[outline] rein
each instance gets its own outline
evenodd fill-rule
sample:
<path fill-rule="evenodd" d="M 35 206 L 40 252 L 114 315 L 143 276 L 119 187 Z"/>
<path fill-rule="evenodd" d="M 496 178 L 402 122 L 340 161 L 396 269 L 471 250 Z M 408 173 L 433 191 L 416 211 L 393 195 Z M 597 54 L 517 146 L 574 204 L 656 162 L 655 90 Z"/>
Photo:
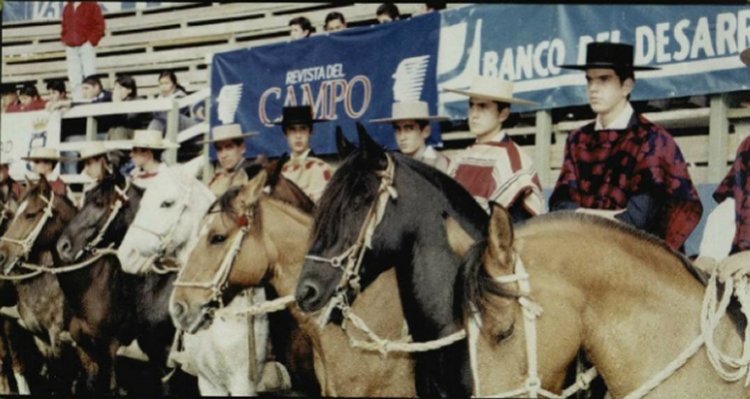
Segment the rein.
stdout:
<path fill-rule="evenodd" d="M 74 258 L 76 260 L 80 259 L 85 253 L 92 253 L 96 247 L 102 240 L 107 230 L 129 198 L 126 193 L 130 187 L 130 179 L 126 179 L 126 184 L 123 190 L 116 185 L 115 186 L 115 190 L 118 196 L 118 198 L 110 208 L 110 212 L 108 218 L 99 230 L 99 231 L 95 238 L 76 254 Z"/>

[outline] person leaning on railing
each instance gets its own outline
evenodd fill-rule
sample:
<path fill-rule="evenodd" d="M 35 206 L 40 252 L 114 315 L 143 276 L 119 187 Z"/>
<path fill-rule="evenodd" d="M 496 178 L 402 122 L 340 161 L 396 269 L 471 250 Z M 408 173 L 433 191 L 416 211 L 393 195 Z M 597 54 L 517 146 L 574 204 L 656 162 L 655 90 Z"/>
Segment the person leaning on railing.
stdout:
<path fill-rule="evenodd" d="M 189 94 L 178 82 L 177 78 L 173 71 L 166 70 L 160 73 L 159 78 L 159 85 L 160 93 L 158 98 L 179 99 L 185 97 Z M 146 129 L 151 130 L 156 130 L 164 132 L 167 125 L 167 117 L 168 113 L 162 111 L 153 113 L 153 118 Z M 198 123 L 194 119 L 190 117 L 190 107 L 187 106 L 180 109 L 180 113 L 178 117 L 178 130 L 181 131 L 191 127 Z"/>
<path fill-rule="evenodd" d="M 128 140 L 132 139 L 134 130 L 146 128 L 152 118 L 152 113 L 128 113 L 126 114 L 120 114 L 110 115 L 104 118 L 100 118 L 98 122 L 108 127 L 107 132 L 107 140 Z M 112 102 L 123 107 L 127 106 L 120 103 L 142 99 L 138 96 L 137 85 L 135 81 L 131 76 L 125 75 L 120 75 L 115 82 L 113 88 Z"/>
<path fill-rule="evenodd" d="M 15 105 L 9 106 L 6 112 L 23 112 L 41 110 L 45 109 L 46 102 L 41 97 L 33 84 L 30 84 L 23 87 L 19 92 L 19 102 Z"/>

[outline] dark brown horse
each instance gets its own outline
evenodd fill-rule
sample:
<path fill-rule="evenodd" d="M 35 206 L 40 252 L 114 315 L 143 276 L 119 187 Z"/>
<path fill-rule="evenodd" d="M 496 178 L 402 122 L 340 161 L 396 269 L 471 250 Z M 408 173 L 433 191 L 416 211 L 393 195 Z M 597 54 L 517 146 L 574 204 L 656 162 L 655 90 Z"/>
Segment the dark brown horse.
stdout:
<path fill-rule="evenodd" d="M 57 274 L 63 293 L 79 323 L 74 326 L 73 335 L 85 337 L 79 344 L 86 348 L 102 372 L 102 381 L 110 384 L 108 389 L 115 389 L 113 374 L 116 351 L 122 345 L 128 345 L 135 339 L 149 358 L 152 370 L 149 376 L 153 379 L 141 385 L 159 388 L 161 377 L 167 374 L 166 359 L 175 331 L 167 312 L 167 303 L 175 273 L 164 275 L 152 273 L 142 276 L 123 272 L 117 256 L 107 255 L 83 268 L 69 272 Z M 85 201 L 80 211 L 67 225 L 57 241 L 56 249 L 63 264 L 83 261 L 105 247 L 119 245 L 139 208 L 143 190 L 128 182 L 115 168 L 115 172 L 107 175 L 94 187 L 86 193 Z M 164 393 L 196 395 L 194 379 L 179 370 L 171 379 L 169 385 L 162 388 Z"/>
<path fill-rule="evenodd" d="M 57 391 L 69 392 L 70 384 L 78 369 L 76 358 L 69 345 L 64 344 L 63 332 L 67 330 L 73 321 L 71 312 L 65 301 L 57 279 L 53 274 L 30 272 L 19 266 L 19 262 L 28 262 L 39 265 L 50 266 L 59 261 L 54 245 L 62 229 L 76 213 L 76 209 L 68 199 L 52 195 L 50 186 L 43 176 L 38 183 L 30 186 L 20 204 L 16 215 L 10 224 L 0 244 L 0 265 L 5 275 L 5 279 L 12 278 L 18 297 L 18 311 L 24 324 L 36 337 L 39 348 L 48 360 L 48 371 Z M 89 362 L 88 374 L 91 380 L 95 372 Z M 82 351 L 77 349 L 78 356 L 84 359 L 88 356 Z"/>

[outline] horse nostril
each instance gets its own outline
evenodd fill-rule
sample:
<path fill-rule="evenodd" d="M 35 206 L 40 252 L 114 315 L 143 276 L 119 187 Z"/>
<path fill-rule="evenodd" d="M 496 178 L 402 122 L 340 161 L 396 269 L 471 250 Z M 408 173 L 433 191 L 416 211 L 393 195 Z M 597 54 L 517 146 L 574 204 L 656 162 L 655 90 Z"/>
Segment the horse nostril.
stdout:
<path fill-rule="evenodd" d="M 66 238 L 61 238 L 59 242 L 58 243 L 58 252 L 60 255 L 64 255 L 66 256 L 70 254 L 71 246 L 70 240 Z"/>
<path fill-rule="evenodd" d="M 297 295 L 298 303 L 306 305 L 305 307 L 309 307 L 315 300 L 318 296 L 318 289 L 314 283 L 308 281 L 303 283 Z"/>
<path fill-rule="evenodd" d="M 179 301 L 177 301 L 172 304 L 172 313 L 175 318 L 180 318 L 185 314 L 187 307 L 185 304 Z"/>

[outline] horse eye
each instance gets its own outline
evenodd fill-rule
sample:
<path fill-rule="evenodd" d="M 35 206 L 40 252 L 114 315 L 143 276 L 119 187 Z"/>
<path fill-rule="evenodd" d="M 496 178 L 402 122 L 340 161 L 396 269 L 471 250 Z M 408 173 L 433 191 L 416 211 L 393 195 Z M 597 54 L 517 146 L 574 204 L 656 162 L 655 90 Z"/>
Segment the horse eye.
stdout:
<path fill-rule="evenodd" d="M 226 240 L 226 236 L 218 234 L 216 234 L 211 236 L 210 241 L 211 244 L 217 244 L 225 241 Z"/>
<path fill-rule="evenodd" d="M 170 201 L 165 201 L 161 204 L 161 208 L 168 208 L 174 205 L 175 201 L 173 200 L 168 200 Z"/>

